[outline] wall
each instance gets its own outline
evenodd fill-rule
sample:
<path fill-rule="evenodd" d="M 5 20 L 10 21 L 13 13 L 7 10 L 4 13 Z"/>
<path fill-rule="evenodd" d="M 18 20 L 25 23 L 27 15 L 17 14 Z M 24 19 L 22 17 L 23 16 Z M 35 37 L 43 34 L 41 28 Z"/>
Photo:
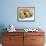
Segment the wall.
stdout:
<path fill-rule="evenodd" d="M 22 28 L 20 29 L 27 28 L 35 28 L 39 27 L 42 28 L 46 33 L 46 7 L 45 3 L 46 5 L 46 0 L 0 0 L 0 32 L 2 28 L 6 27 L 10 24 L 12 24 L 17 28 Z M 23 7 L 21 6 L 30 7 L 35 7 L 35 22 L 18 22 L 17 19 L 17 7 Z"/>
<path fill-rule="evenodd" d="M 2 24 L 6 26 L 10 24 L 16 25 L 14 26 L 17 28 L 27 28 L 31 27 L 29 28 L 34 27 L 41 27 L 46 28 L 46 21 L 45 23 L 46 17 L 46 8 L 45 10 L 46 6 L 45 7 L 46 2 L 44 0 L 40 1 L 42 0 L 1 0 L 1 11 L 0 20 L 0 24 Z M 35 7 L 35 22 L 18 22 L 17 19 L 17 7 L 22 7 L 23 6 L 27 7 L 25 6 L 29 7 L 27 6 L 31 7 Z"/>

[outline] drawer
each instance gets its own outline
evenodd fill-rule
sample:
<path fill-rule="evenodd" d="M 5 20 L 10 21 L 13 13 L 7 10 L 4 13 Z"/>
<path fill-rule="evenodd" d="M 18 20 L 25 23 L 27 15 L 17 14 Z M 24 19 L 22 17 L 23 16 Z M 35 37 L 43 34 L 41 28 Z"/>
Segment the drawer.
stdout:
<path fill-rule="evenodd" d="M 3 43 L 7 43 L 5 44 L 12 43 L 19 42 L 23 41 L 23 36 L 4 36 L 3 39 Z"/>
<path fill-rule="evenodd" d="M 4 32 L 3 35 L 6 36 L 23 36 L 23 32 Z"/>
<path fill-rule="evenodd" d="M 30 44 L 33 46 L 44 46 L 44 44 Z"/>
<path fill-rule="evenodd" d="M 15 43 L 3 43 L 2 46 L 15 46 Z"/>
<path fill-rule="evenodd" d="M 32 36 L 32 43 L 35 44 L 43 44 L 44 42 L 44 36 Z"/>
<path fill-rule="evenodd" d="M 23 44 L 23 38 L 19 36 L 20 37 L 17 36 L 15 37 L 6 37 L 8 38 L 5 37 L 3 41 L 3 46 L 22 46 Z"/>
<path fill-rule="evenodd" d="M 17 44 L 19 43 L 15 44 L 2 44 L 2 46 L 23 46 L 23 44 Z"/>
<path fill-rule="evenodd" d="M 40 45 L 38 44 L 44 44 L 44 36 L 26 36 L 28 35 L 24 36 L 24 43 L 28 45 L 29 43 L 29 45 L 31 44 L 35 45 L 36 44 Z"/>
<path fill-rule="evenodd" d="M 44 36 L 44 32 L 24 32 L 24 36 L 32 36 L 30 35 L 35 36 Z"/>

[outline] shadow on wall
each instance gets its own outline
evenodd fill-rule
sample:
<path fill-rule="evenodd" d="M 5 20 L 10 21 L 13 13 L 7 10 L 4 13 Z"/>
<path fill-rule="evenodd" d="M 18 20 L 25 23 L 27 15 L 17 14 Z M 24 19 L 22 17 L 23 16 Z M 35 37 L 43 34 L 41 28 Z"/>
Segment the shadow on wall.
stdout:
<path fill-rule="evenodd" d="M 6 28 L 5 25 L 4 24 L 0 24 L 0 43 L 2 43 L 2 36 L 4 35 L 1 33 L 6 31 L 6 29 L 4 31 L 4 28 Z"/>

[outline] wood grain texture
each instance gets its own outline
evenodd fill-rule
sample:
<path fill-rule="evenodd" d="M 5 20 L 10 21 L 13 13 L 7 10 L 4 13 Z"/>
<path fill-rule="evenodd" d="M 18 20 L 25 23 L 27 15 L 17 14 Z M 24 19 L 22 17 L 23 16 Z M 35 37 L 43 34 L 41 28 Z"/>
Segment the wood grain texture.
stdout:
<path fill-rule="evenodd" d="M 44 46 L 44 32 L 26 32 L 28 33 L 24 33 L 24 46 Z"/>
<path fill-rule="evenodd" d="M 2 45 L 5 46 L 44 46 L 44 40 L 45 42 L 44 37 L 45 39 L 44 35 L 45 36 L 44 34 L 46 33 L 42 32 L 3 32 L 3 40 Z"/>
<path fill-rule="evenodd" d="M 3 46 L 23 46 L 23 33 L 15 33 L 17 32 L 13 33 L 12 32 L 8 33 L 7 32 L 2 34 L 4 35 L 3 38 Z"/>

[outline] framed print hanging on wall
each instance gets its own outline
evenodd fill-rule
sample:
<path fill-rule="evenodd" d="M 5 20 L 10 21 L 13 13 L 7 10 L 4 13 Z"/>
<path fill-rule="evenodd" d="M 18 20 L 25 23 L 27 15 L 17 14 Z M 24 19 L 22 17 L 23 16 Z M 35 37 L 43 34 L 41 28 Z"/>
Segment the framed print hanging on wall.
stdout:
<path fill-rule="evenodd" d="M 17 10 L 17 20 L 20 21 L 26 22 L 27 21 L 34 21 L 35 19 L 35 7 L 18 7 Z"/>

